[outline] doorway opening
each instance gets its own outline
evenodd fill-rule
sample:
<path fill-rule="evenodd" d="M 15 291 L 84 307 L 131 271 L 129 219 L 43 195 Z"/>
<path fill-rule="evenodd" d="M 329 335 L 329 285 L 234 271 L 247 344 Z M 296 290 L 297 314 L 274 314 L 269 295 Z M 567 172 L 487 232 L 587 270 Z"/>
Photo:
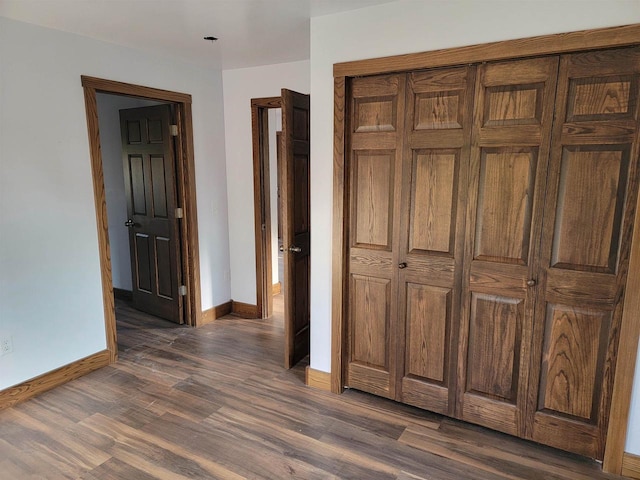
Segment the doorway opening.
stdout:
<path fill-rule="evenodd" d="M 309 286 L 310 262 L 310 182 L 309 169 L 310 149 L 309 126 L 310 96 L 283 89 L 280 97 L 257 98 L 251 100 L 254 180 L 254 210 L 256 258 L 257 317 L 266 318 L 273 314 L 274 277 L 282 281 L 284 295 L 285 367 L 290 368 L 309 354 L 310 325 Z M 281 110 L 281 134 L 277 146 L 271 145 L 278 136 L 275 129 L 271 129 L 272 138 L 270 146 L 269 118 L 275 119 L 276 108 Z M 272 147 L 280 147 L 280 159 L 276 175 L 272 175 L 273 161 L 270 167 L 269 154 L 278 150 Z M 274 259 L 278 250 L 282 253 L 282 275 L 274 276 Z M 271 208 L 275 198 L 280 199 L 278 209 Z M 278 196 L 272 196 L 271 191 L 277 184 Z M 280 217 L 278 223 L 274 221 L 273 215 Z M 274 249 L 276 240 L 280 246 Z"/>
<path fill-rule="evenodd" d="M 171 104 L 174 110 L 177 131 L 175 153 L 175 178 L 177 202 L 182 210 L 182 219 L 178 226 L 181 247 L 180 256 L 182 285 L 184 285 L 184 322 L 191 326 L 199 326 L 201 322 L 201 309 L 199 259 L 195 187 L 195 175 L 193 149 L 193 136 L 191 110 L 191 95 L 85 76 L 82 76 L 90 149 L 98 238 L 107 344 L 111 363 L 117 359 L 117 343 L 112 260 L 109 239 L 109 228 L 105 184 L 105 168 L 103 161 L 99 127 L 97 94 L 102 93 L 167 104 Z"/>

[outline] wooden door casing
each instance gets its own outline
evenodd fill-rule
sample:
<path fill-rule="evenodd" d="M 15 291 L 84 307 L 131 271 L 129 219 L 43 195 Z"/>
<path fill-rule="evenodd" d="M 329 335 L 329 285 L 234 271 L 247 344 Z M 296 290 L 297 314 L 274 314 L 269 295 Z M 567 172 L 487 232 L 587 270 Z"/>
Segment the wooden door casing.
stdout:
<path fill-rule="evenodd" d="M 558 56 L 540 59 L 520 60 L 481 65 L 478 69 L 474 107 L 474 120 L 467 215 L 458 373 L 457 414 L 459 418 L 522 437 L 525 431 L 524 421 L 535 293 L 528 284 L 537 274 L 537 248 L 542 226 L 541 210 L 543 205 L 557 77 Z"/>
<path fill-rule="evenodd" d="M 533 342 L 528 417 L 531 438 L 536 441 L 596 458 L 602 458 L 605 446 L 630 250 L 638 191 L 640 136 L 640 47 L 617 50 L 566 55 L 561 58 L 557 98 L 557 107 L 544 218 L 538 291 L 539 298 Z"/>
<path fill-rule="evenodd" d="M 173 142 L 170 132 L 171 105 L 159 105 L 152 107 L 120 110 L 124 175 L 128 218 L 131 222 L 129 228 L 132 274 L 132 290 L 134 307 L 143 311 L 177 323 L 183 323 L 182 304 L 179 288 L 181 278 L 179 232 L 175 211 L 177 204 Z"/>
<path fill-rule="evenodd" d="M 398 352 L 405 352 L 399 367 L 396 399 L 417 406 L 453 416 L 455 386 L 457 331 L 455 319 L 459 316 L 460 293 L 464 240 L 465 206 L 466 200 L 470 146 L 468 141 L 471 131 L 475 66 L 412 73 L 407 76 L 406 111 L 401 202 L 399 256 L 398 262 L 407 266 L 399 270 L 398 289 Z"/>
<path fill-rule="evenodd" d="M 282 114 L 282 161 L 281 165 L 282 193 L 283 197 L 288 200 L 283 206 L 282 233 L 283 237 L 285 280 L 284 285 L 285 307 L 285 368 L 291 368 L 309 353 L 310 333 L 310 166 L 310 96 L 282 88 L 281 102 Z"/>

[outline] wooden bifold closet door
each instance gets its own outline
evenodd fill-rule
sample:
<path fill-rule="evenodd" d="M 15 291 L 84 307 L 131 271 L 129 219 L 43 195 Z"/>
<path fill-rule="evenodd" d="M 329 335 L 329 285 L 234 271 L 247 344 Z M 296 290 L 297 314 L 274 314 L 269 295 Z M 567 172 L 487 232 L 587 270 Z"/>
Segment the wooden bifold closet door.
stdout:
<path fill-rule="evenodd" d="M 624 49 L 498 62 L 352 79 L 347 91 L 350 96 L 348 129 L 349 207 L 346 385 L 577 453 L 603 458 L 638 183 L 638 97 L 640 93 L 640 48 Z"/>

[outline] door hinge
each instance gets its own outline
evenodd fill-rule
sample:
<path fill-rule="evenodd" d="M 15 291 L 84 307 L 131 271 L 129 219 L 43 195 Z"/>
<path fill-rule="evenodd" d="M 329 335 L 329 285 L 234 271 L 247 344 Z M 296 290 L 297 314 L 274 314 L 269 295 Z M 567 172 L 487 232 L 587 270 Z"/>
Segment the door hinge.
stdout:
<path fill-rule="evenodd" d="M 182 296 L 186 296 L 187 294 L 187 287 L 185 285 L 181 285 L 180 287 L 179 285 L 179 295 Z"/>
<path fill-rule="evenodd" d="M 176 219 L 180 219 L 183 218 L 184 215 L 183 210 L 181 207 L 175 209 L 175 217 Z"/>
<path fill-rule="evenodd" d="M 170 135 L 173 136 L 178 136 L 178 126 L 176 125 L 170 125 Z"/>

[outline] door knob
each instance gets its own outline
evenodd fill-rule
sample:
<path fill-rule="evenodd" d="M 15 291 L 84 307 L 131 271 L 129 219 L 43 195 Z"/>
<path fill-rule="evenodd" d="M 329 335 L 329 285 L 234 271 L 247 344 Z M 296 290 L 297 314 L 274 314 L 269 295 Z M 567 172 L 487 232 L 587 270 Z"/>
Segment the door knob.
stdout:
<path fill-rule="evenodd" d="M 124 224 L 127 227 L 133 227 L 135 224 L 132 219 L 128 219 Z"/>
<path fill-rule="evenodd" d="M 407 263 L 405 262 L 401 262 L 403 263 L 399 263 L 398 267 L 399 269 L 403 269 L 407 268 Z"/>
<path fill-rule="evenodd" d="M 300 247 L 294 245 L 292 246 L 291 246 L 287 249 L 291 252 L 298 253 L 302 251 L 301 247 Z"/>
<path fill-rule="evenodd" d="M 279 246 L 279 251 L 282 252 L 284 252 L 284 246 L 282 245 Z"/>
<path fill-rule="evenodd" d="M 526 282 L 527 286 L 531 287 L 535 286 L 537 282 L 534 279 L 530 279 Z"/>

